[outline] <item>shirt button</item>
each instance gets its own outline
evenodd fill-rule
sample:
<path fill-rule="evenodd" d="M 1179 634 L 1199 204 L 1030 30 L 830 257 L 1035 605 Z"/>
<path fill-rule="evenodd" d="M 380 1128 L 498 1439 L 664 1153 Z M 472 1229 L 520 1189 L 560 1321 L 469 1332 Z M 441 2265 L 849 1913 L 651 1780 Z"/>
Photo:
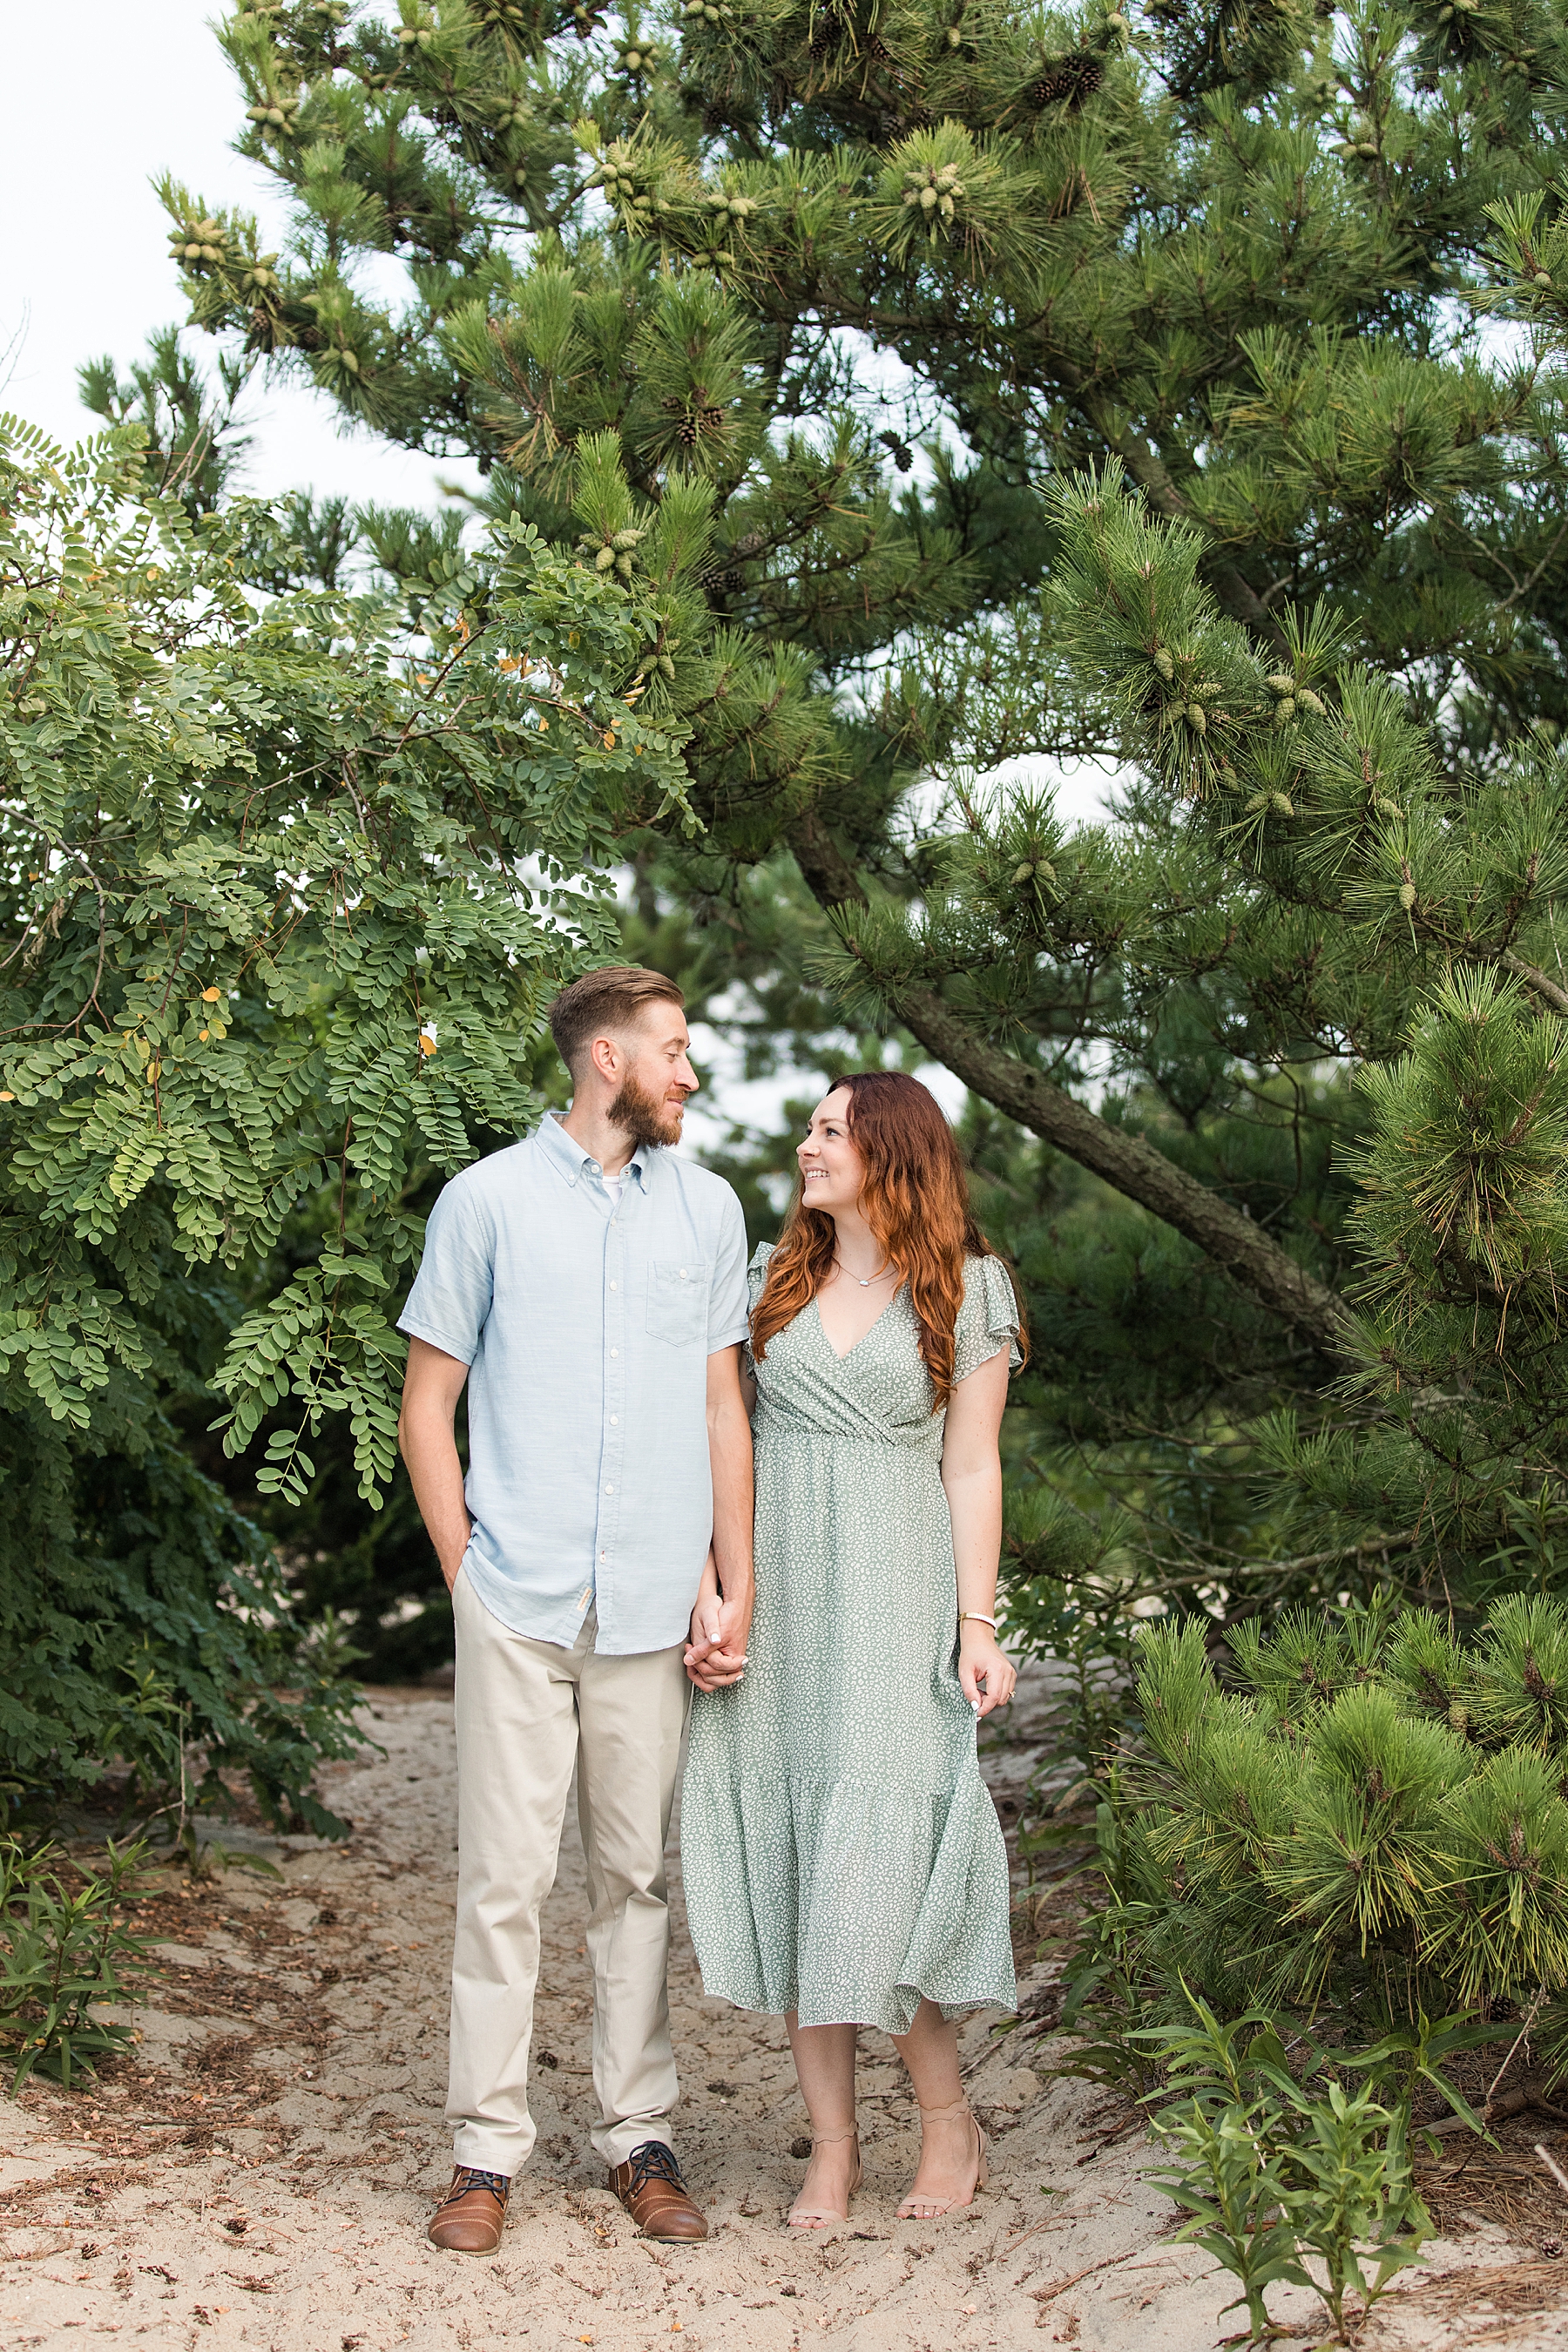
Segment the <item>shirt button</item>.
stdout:
<path fill-rule="evenodd" d="M 608 1286 L 609 1289 L 613 1292 L 616 1290 L 618 1286 L 616 1281 L 611 1280 Z"/>
<path fill-rule="evenodd" d="M 609 1352 L 612 1359 L 618 1357 L 618 1349 L 612 1348 Z"/>
<path fill-rule="evenodd" d="M 598 1556 L 601 1560 L 607 1560 L 607 1550 L 601 1549 Z"/>
<path fill-rule="evenodd" d="M 618 1426 L 618 1417 L 612 1414 L 609 1418 L 611 1426 Z"/>
<path fill-rule="evenodd" d="M 607 1496 L 614 1493 L 614 1486 L 610 1484 L 606 1484 L 605 1490 Z"/>
<path fill-rule="evenodd" d="M 688 1270 L 682 1267 L 679 1271 L 679 1278 L 684 1280 L 688 1278 Z"/>

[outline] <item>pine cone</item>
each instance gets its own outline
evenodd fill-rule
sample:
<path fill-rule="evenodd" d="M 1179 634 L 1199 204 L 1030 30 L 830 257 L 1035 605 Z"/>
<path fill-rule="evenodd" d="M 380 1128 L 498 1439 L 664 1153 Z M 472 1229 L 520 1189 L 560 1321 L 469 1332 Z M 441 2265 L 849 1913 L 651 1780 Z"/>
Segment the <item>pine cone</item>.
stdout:
<path fill-rule="evenodd" d="M 808 43 L 808 54 L 819 62 L 842 45 L 847 34 L 848 27 L 840 10 L 828 7 L 818 15 Z"/>
<path fill-rule="evenodd" d="M 1074 112 L 1102 86 L 1104 76 L 1101 59 L 1089 53 L 1080 51 L 1046 61 L 1039 75 L 1027 86 L 1025 97 L 1037 112 L 1059 103 Z"/>

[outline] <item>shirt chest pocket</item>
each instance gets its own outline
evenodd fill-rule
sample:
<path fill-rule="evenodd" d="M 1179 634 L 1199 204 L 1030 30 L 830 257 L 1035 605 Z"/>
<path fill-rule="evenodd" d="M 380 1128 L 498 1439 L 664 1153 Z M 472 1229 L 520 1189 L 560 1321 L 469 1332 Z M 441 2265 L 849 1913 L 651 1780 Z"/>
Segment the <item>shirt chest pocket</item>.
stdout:
<path fill-rule="evenodd" d="M 674 1261 L 651 1262 L 648 1268 L 647 1328 L 653 1337 L 676 1345 L 690 1345 L 705 1337 L 709 1268 L 705 1263 L 693 1260 L 683 1264 Z"/>

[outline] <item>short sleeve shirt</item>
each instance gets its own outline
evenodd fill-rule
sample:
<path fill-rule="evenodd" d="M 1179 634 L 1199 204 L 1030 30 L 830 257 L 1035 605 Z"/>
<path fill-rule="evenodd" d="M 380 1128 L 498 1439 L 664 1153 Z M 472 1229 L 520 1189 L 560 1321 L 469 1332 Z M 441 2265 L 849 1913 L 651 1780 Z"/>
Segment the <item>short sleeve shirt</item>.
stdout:
<path fill-rule="evenodd" d="M 530 1637 L 569 1647 L 596 1601 L 598 1651 L 625 1655 L 667 1647 L 684 1638 L 711 1538 L 712 1512 L 706 1402 L 708 1357 L 746 1338 L 745 1225 L 738 1199 L 721 1178 L 662 1149 L 638 1148 L 614 1201 L 595 1163 L 552 1113 L 532 1136 L 469 1167 L 445 1187 L 428 1221 L 423 1261 L 398 1328 L 469 1365 L 467 1501 L 474 1529 L 463 1566 L 479 1599 L 504 1625 Z"/>

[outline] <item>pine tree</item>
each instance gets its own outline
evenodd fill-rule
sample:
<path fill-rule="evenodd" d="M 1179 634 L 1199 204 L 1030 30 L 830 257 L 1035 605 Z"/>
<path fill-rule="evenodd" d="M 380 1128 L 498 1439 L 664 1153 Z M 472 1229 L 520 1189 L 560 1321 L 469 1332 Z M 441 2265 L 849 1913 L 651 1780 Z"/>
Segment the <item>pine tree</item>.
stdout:
<path fill-rule="evenodd" d="M 1470 6 L 1025 8 L 956 0 L 689 0 L 667 19 L 524 0 L 400 0 L 399 16 L 243 5 L 222 31 L 248 103 L 244 150 L 275 174 L 296 222 L 288 254 L 262 252 L 247 218 L 165 187 L 194 319 L 404 446 L 478 456 L 497 515 L 519 514 L 585 569 L 649 598 L 656 630 L 622 683 L 629 708 L 679 716 L 699 842 L 658 852 L 667 888 L 729 910 L 807 986 L 827 982 L 855 1023 L 895 1023 L 966 1082 L 1049 1334 L 1047 1424 L 1137 1468 L 1139 1431 L 1169 1475 L 1184 1444 L 1257 1473 L 1263 1412 L 1277 1503 L 1248 1521 L 1234 1475 L 1217 1562 L 1192 1517 L 1175 1564 L 1198 1591 L 1271 1559 L 1272 1585 L 1473 1578 L 1491 1553 L 1548 1566 L 1561 1505 L 1551 1257 L 1558 1172 L 1555 1020 L 1567 1007 L 1552 928 L 1562 884 L 1563 602 L 1568 562 L 1555 328 L 1568 314 L 1559 169 L 1567 14 L 1559 0 Z M 1068 831 L 1045 792 L 982 787 L 1017 754 L 1092 754 L 1125 764 L 1123 824 Z M 407 267 L 406 300 L 383 299 L 364 262 L 391 253 Z M 781 938 L 787 859 L 815 901 Z M 1350 1150 L 1364 1148 L 1364 1199 L 1349 1231 Z M 1486 1119 L 1486 1167 L 1465 1160 L 1470 1111 Z M 623 814 L 632 845 L 658 814 L 631 794 Z M 1038 1513 L 1019 1559 L 1056 1558 Z M 647 556 L 658 517 L 670 518 L 663 572 Z M 1075 1379 L 1075 1321 L 1099 1385 Z"/>
<path fill-rule="evenodd" d="M 1122 1788 L 1121 1833 L 1129 1850 L 1138 1907 L 1124 1922 L 1164 1999 L 1181 2013 L 1184 1980 L 1235 2015 L 1259 1999 L 1370 2028 L 1531 2005 L 1559 2071 L 1568 2020 L 1568 1807 L 1562 1793 L 1568 1625 L 1561 1602 L 1511 1600 L 1492 1608 L 1475 1649 L 1461 1650 L 1441 1617 L 1376 1609 L 1333 1623 L 1320 1612 L 1288 1612 L 1268 1643 L 1251 1626 L 1231 1637 L 1239 1689 L 1223 1695 L 1215 1684 L 1200 1626 L 1153 1629 L 1139 1643 L 1141 1706 L 1156 1760 Z M 1441 1691 L 1432 1690 L 1433 1654 L 1442 1656 Z"/>

